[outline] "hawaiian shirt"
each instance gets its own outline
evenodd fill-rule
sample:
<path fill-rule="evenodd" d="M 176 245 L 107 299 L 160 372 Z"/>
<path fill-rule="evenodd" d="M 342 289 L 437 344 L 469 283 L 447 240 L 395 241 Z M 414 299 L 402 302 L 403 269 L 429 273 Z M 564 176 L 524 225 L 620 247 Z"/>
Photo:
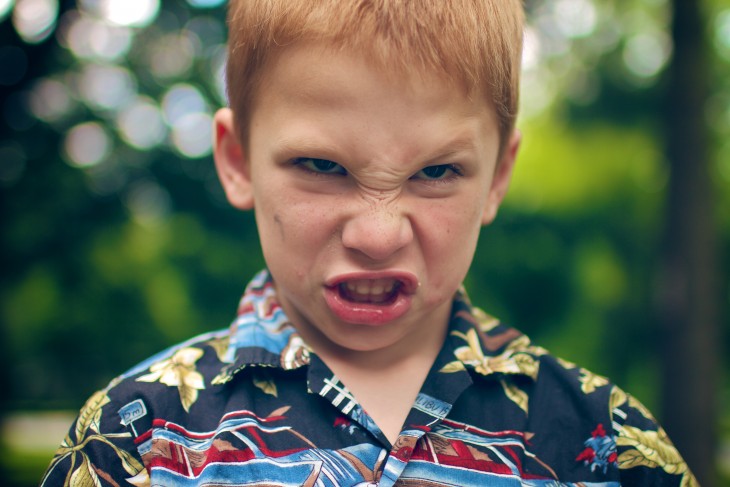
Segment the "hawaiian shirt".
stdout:
<path fill-rule="evenodd" d="M 271 277 L 265 270 L 249 284 L 231 328 L 194 338 L 148 360 L 119 377 L 88 400 L 53 459 L 40 485 L 45 486 L 395 486 L 691 486 L 698 485 L 676 449 L 643 405 L 604 378 L 552 356 L 529 341 L 527 337 L 471 306 L 462 291 L 454 297 L 448 336 L 427 377 L 395 443 L 391 444 L 353 395 L 300 337 L 279 306 Z"/>

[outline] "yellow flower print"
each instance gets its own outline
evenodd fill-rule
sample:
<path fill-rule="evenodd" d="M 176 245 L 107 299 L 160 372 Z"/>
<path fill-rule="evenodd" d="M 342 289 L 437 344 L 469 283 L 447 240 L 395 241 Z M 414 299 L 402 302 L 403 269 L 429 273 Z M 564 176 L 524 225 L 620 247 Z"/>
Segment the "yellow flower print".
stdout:
<path fill-rule="evenodd" d="M 227 357 L 230 345 L 230 336 L 224 336 L 224 337 L 212 339 L 207 343 L 214 349 L 219 360 L 224 363 L 229 363 L 230 359 Z"/>
<path fill-rule="evenodd" d="M 630 448 L 619 455 L 618 460 L 619 468 L 626 469 L 642 466 L 653 468 L 661 468 L 667 473 L 682 476 L 681 487 L 699 487 L 699 485 L 678 452 L 665 433 L 661 428 L 657 431 L 645 431 L 625 424 L 619 429 L 619 433 L 615 443 L 620 446 L 629 446 Z"/>
<path fill-rule="evenodd" d="M 648 409 L 637 399 L 627 394 L 615 385 L 611 391 L 609 408 L 612 413 L 617 408 L 624 405 L 628 400 L 628 405 L 639 412 L 647 419 L 656 423 L 656 420 Z"/>
<path fill-rule="evenodd" d="M 609 384 L 608 379 L 602 376 L 593 373 L 585 369 L 581 368 L 579 380 L 581 384 L 581 390 L 586 394 L 594 393 L 597 388 L 605 386 Z"/>
<path fill-rule="evenodd" d="M 455 372 L 464 368 L 458 362 L 474 367 L 475 371 L 483 375 L 488 375 L 492 373 L 522 373 L 536 378 L 538 365 L 537 361 L 530 355 L 526 353 L 520 353 L 509 349 L 500 355 L 492 357 L 484 355 L 476 330 L 471 329 L 465 334 L 454 330 L 451 334 L 467 341 L 467 346 L 459 347 L 454 352 L 458 360 L 446 365 L 441 372 Z"/>
<path fill-rule="evenodd" d="M 610 395 L 609 404 L 609 412 L 613 413 L 613 410 L 625 404 L 628 399 L 628 396 L 623 390 L 616 386 L 614 386 L 611 391 Z"/>
<path fill-rule="evenodd" d="M 203 351 L 196 348 L 183 348 L 175 353 L 170 359 L 161 361 L 151 366 L 149 374 L 139 377 L 136 381 L 145 382 L 159 382 L 172 387 L 178 387 L 183 408 L 188 412 L 190 407 L 194 404 L 198 397 L 198 390 L 205 389 L 203 376 L 196 369 L 195 363 L 202 357 Z"/>
<path fill-rule="evenodd" d="M 528 413 L 529 401 L 529 397 L 527 393 L 512 383 L 502 379 L 500 382 L 507 397 L 519 407 L 526 413 Z"/>
<path fill-rule="evenodd" d="M 488 332 L 497 327 L 500 323 L 499 319 L 495 317 L 488 314 L 479 308 L 472 308 L 472 312 L 477 321 L 479 325 L 480 330 L 484 332 Z"/>
<path fill-rule="evenodd" d="M 596 391 L 596 389 L 607 385 L 609 384 L 608 379 L 602 376 L 593 373 L 583 368 L 579 368 L 579 381 L 581 384 L 581 389 L 584 394 L 590 394 Z M 579 367 L 573 363 L 563 359 L 557 358 L 558 362 L 566 369 L 571 370 Z"/>
<path fill-rule="evenodd" d="M 274 397 L 278 397 L 278 390 L 275 381 L 272 379 L 264 378 L 255 376 L 253 379 L 253 384 L 265 393 Z"/>

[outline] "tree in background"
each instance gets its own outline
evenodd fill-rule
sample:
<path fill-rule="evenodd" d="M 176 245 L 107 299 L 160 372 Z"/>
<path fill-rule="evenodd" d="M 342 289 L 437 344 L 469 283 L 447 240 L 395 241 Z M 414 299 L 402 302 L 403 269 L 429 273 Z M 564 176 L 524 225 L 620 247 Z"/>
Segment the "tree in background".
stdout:
<path fill-rule="evenodd" d="M 698 2 L 672 0 L 672 34 L 674 53 L 668 73 L 668 84 L 663 105 L 665 150 L 670 172 L 662 250 L 664 266 L 660 275 L 661 298 L 658 302 L 662 351 L 662 410 L 665 428 L 694 470 L 702 486 L 715 485 L 716 476 L 713 458 L 717 440 L 718 387 L 720 372 L 718 345 L 721 333 L 719 298 L 721 294 L 717 250 L 717 228 L 710 142 L 711 135 L 705 122 L 710 94 L 709 50 L 707 46 L 705 22 Z M 701 422 L 688 421 L 687 418 L 706 418 Z"/>

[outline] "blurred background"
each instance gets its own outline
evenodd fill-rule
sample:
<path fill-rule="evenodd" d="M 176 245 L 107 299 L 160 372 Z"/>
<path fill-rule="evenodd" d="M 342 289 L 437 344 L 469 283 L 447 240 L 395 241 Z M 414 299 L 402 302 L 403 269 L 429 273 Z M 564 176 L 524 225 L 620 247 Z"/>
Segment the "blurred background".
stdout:
<path fill-rule="evenodd" d="M 252 216 L 229 209 L 217 182 L 211 158 L 211 116 L 225 101 L 223 79 L 226 31 L 223 0 L 0 0 L 0 477 L 4 486 L 35 486 L 72 419 L 87 397 L 117 374 L 155 352 L 198 333 L 228 326 L 245 283 L 263 264 Z M 643 401 L 657 415 L 704 486 L 730 485 L 729 329 L 730 163 L 730 1 L 722 0 L 529 0 L 520 122 L 524 143 L 512 189 L 496 223 L 485 229 L 467 285 L 473 300 L 560 356 L 607 376 Z"/>

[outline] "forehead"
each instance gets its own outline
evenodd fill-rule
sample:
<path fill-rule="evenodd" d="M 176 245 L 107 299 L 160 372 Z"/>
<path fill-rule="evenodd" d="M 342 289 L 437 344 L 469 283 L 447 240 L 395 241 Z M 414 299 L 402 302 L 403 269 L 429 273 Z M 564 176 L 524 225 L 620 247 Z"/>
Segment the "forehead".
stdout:
<path fill-rule="evenodd" d="M 495 112 L 484 98 L 474 99 L 453 80 L 440 74 L 418 71 L 396 75 L 359 54 L 315 45 L 285 48 L 271 64 L 262 79 L 251 116 L 248 135 L 252 157 L 297 157 L 302 155 L 335 160 L 342 163 L 361 163 L 369 167 L 398 167 L 405 172 L 455 153 L 470 153 L 470 158 L 490 161 L 496 159 L 499 143 L 499 137 Z"/>
<path fill-rule="evenodd" d="M 416 67 L 409 69 L 387 65 L 385 61 L 372 56 L 366 51 L 337 48 L 325 43 L 310 42 L 280 49 L 268 62 L 251 104 L 250 117 L 258 110 L 267 110 L 284 106 L 283 101 L 313 109 L 325 109 L 335 106 L 380 109 L 380 101 L 395 100 L 403 108 L 440 110 L 468 117 L 496 119 L 496 112 L 489 97 L 485 94 L 470 90 L 462 80 L 447 73 Z"/>

